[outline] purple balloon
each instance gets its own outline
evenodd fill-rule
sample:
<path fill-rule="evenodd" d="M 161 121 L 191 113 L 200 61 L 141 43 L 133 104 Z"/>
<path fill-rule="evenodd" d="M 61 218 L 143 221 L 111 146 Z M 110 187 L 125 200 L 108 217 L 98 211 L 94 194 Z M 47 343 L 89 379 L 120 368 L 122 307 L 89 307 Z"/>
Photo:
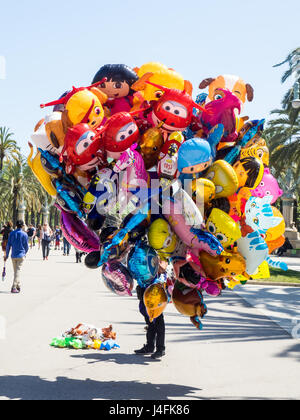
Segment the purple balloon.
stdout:
<path fill-rule="evenodd" d="M 108 262 L 102 266 L 101 273 L 102 279 L 107 288 L 119 296 L 132 296 L 132 291 L 134 284 L 133 278 L 125 266 L 121 262 L 114 260 L 115 261 Z"/>
<path fill-rule="evenodd" d="M 88 253 L 100 250 L 100 242 L 99 238 L 96 233 L 92 232 L 85 223 L 74 214 L 68 213 L 63 210 L 61 212 L 61 227 L 64 235 L 68 242 L 77 249 L 82 252 Z"/>

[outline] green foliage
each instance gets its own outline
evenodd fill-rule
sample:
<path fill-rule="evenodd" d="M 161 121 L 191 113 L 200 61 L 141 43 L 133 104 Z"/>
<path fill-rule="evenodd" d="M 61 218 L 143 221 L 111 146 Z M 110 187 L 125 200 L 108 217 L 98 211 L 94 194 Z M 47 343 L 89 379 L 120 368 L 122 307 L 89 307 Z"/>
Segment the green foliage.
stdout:
<path fill-rule="evenodd" d="M 4 163 L 8 161 L 13 160 L 17 161 L 20 157 L 20 150 L 15 140 L 13 139 L 14 135 L 15 134 L 11 133 L 9 129 L 5 127 L 0 127 L 0 174 L 3 169 L 3 167 Z"/>
<path fill-rule="evenodd" d="M 40 212 L 44 201 L 45 192 L 27 164 L 24 158 L 20 157 L 18 161 L 8 161 L 4 164 L 1 176 L 0 189 L 0 221 L 3 222 L 7 220 L 12 220 L 15 224 L 17 217 L 18 207 L 23 200 L 28 211 L 36 212 Z"/>
<path fill-rule="evenodd" d="M 287 168 L 292 168 L 294 174 L 295 180 L 300 176 L 300 124 L 299 109 L 297 110 L 292 107 L 293 91 L 293 87 L 287 91 L 282 102 L 282 109 L 274 109 L 271 113 L 274 117 L 268 124 L 264 133 L 264 137 L 268 144 L 270 151 L 270 165 L 274 170 L 277 177 L 284 177 Z M 300 63 L 300 48 L 296 48 L 288 55 L 284 61 L 274 66 L 274 68 L 288 63 L 288 68 L 284 73 L 280 82 L 284 83 L 296 72 Z"/>

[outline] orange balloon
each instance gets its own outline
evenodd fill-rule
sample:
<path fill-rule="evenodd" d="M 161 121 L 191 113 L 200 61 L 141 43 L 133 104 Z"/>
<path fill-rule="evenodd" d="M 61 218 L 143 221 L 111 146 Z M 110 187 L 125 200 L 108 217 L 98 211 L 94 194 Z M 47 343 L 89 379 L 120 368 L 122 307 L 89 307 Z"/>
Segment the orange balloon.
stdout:
<path fill-rule="evenodd" d="M 282 236 L 272 241 L 268 242 L 267 243 L 269 250 L 269 252 L 270 254 L 284 245 L 285 241 L 285 236 Z"/>
<path fill-rule="evenodd" d="M 283 235 L 284 235 L 286 227 L 285 222 L 283 216 L 279 210 L 276 207 L 272 206 L 273 216 L 276 217 L 282 218 L 282 222 L 278 225 L 274 227 L 269 229 L 266 233 L 265 239 L 267 243 L 275 240 L 279 238 Z"/>

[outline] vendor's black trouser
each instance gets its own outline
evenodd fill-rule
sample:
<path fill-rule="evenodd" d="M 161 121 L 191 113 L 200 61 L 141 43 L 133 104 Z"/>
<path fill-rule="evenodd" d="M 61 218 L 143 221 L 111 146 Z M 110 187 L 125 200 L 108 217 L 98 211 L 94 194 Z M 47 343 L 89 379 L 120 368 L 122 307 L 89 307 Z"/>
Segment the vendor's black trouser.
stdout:
<path fill-rule="evenodd" d="M 165 349 L 165 328 L 164 315 L 162 314 L 151 323 L 147 323 L 148 327 L 147 334 L 147 345 L 151 350 L 155 348 L 155 344 L 158 351 L 164 351 Z"/>
<path fill-rule="evenodd" d="M 145 290 L 138 286 L 137 291 L 138 298 L 140 301 L 140 308 L 141 312 L 145 319 L 145 321 L 148 327 L 147 332 L 147 345 L 150 349 L 154 351 L 155 347 L 159 351 L 165 351 L 165 328 L 164 313 L 157 318 L 151 323 L 147 314 L 147 311 L 144 304 L 143 299 L 144 294 Z"/>

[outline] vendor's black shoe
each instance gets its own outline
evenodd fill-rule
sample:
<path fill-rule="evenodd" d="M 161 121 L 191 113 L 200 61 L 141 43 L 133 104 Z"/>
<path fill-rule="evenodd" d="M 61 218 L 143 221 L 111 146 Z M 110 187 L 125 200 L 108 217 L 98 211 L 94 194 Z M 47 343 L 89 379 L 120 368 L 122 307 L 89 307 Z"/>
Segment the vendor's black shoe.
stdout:
<path fill-rule="evenodd" d="M 142 349 L 138 350 L 135 350 L 135 354 L 140 355 L 148 355 L 153 353 L 154 349 L 152 349 L 148 346 L 146 344 Z"/>
<path fill-rule="evenodd" d="M 158 350 L 153 354 L 152 354 L 151 358 L 157 360 L 162 358 L 166 354 L 164 350 Z"/>

